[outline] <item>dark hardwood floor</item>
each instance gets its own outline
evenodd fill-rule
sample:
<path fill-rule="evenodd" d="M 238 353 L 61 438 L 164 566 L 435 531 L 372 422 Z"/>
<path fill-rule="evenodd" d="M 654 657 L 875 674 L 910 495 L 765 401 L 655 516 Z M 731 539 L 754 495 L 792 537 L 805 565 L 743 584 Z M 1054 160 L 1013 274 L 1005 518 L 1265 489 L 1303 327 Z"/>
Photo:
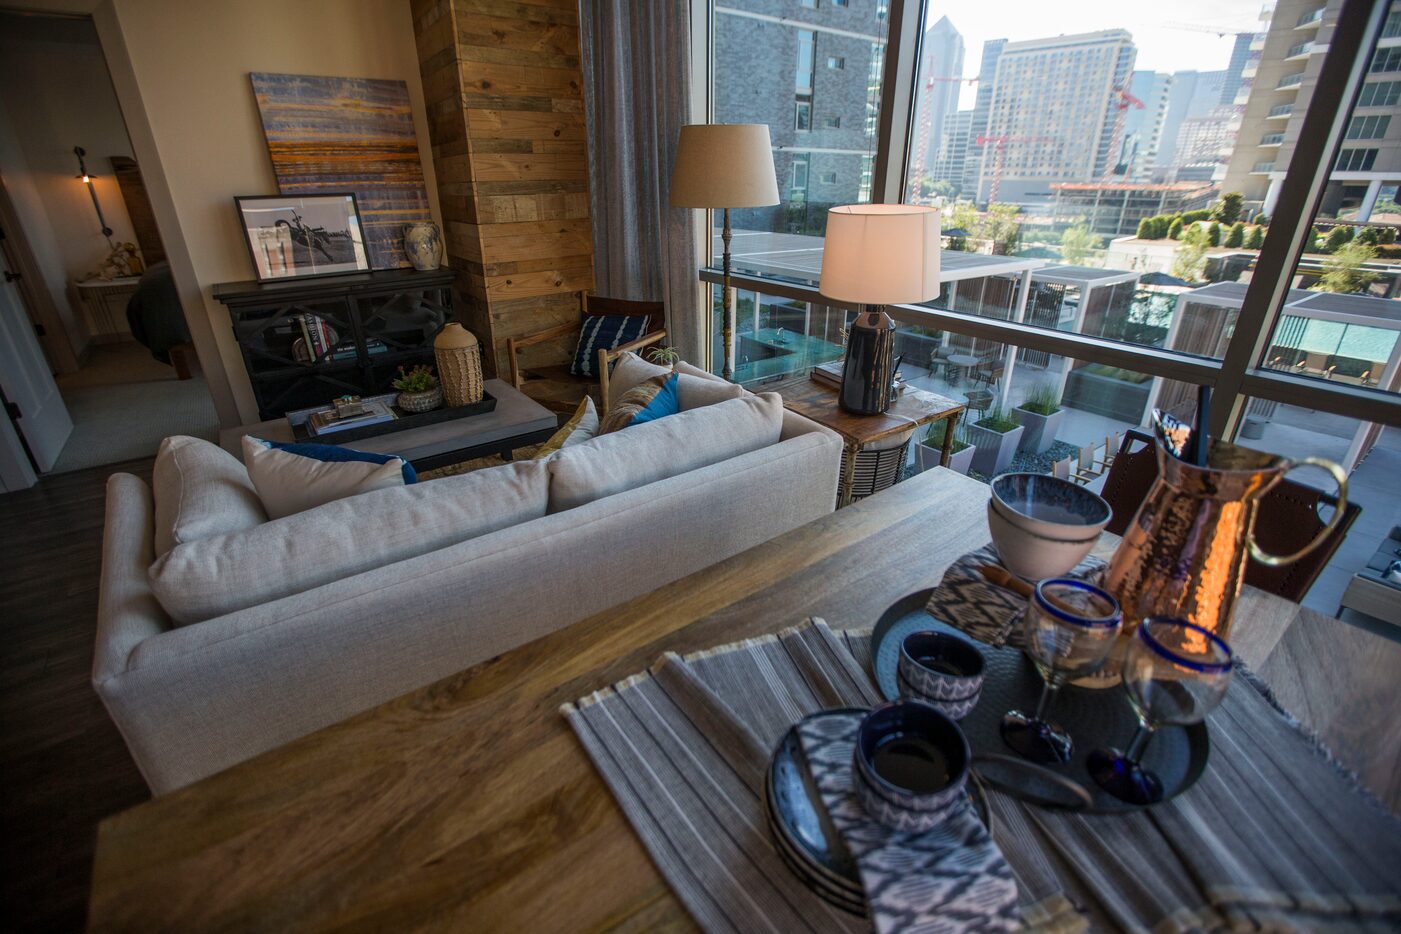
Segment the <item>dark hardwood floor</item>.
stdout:
<path fill-rule="evenodd" d="M 81 930 L 85 923 L 96 830 L 99 820 L 149 798 L 148 790 L 90 682 L 97 605 L 106 479 L 112 472 L 129 471 L 150 480 L 151 458 L 53 476 L 29 490 L 0 495 L 0 759 L 4 792 L 0 802 L 5 849 L 0 871 L 0 898 L 12 930 Z"/>

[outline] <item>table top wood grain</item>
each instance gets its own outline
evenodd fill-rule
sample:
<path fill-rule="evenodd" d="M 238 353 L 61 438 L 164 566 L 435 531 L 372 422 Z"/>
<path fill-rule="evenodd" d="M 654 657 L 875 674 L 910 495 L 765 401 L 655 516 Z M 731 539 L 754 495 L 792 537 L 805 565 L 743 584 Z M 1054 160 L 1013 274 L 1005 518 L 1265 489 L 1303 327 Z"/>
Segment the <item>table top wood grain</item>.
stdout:
<path fill-rule="evenodd" d="M 561 716 L 559 706 L 640 671 L 666 651 L 689 652 L 780 629 L 817 614 L 839 629 L 867 627 L 896 599 L 937 582 L 953 559 L 989 540 L 984 513 L 989 487 L 939 468 L 642 597 L 107 820 L 100 828 L 90 919 L 92 929 L 193 930 L 462 927 L 521 930 L 646 930 L 691 926 Z M 1363 774 L 1395 773 L 1397 707 L 1390 675 L 1332 692 L 1348 673 L 1324 668 L 1309 657 L 1316 640 L 1345 645 L 1359 672 L 1374 677 L 1401 660 L 1400 646 L 1249 588 L 1238 605 L 1233 640 L 1241 657 L 1266 674 L 1299 674 L 1284 696 L 1303 698 L 1325 740 L 1339 739 Z M 1373 722 L 1389 718 L 1390 750 L 1368 749 L 1365 724 L 1351 721 L 1361 705 Z"/>
<path fill-rule="evenodd" d="M 837 390 L 804 374 L 776 383 L 753 386 L 756 391 L 770 391 L 779 393 L 786 407 L 836 432 L 853 445 L 862 446 L 934 421 L 954 416 L 963 411 L 964 404 L 935 393 L 910 387 L 898 396 L 887 412 L 881 415 L 860 415 L 847 412 L 839 407 Z"/>

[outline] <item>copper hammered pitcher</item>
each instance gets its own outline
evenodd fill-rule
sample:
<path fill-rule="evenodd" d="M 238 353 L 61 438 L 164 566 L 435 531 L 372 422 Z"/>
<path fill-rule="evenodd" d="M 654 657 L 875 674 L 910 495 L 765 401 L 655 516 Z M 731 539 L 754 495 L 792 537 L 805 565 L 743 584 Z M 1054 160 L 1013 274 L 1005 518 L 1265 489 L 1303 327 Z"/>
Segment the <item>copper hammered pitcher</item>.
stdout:
<path fill-rule="evenodd" d="M 1213 442 L 1207 467 L 1198 467 L 1170 455 L 1161 444 L 1155 444 L 1158 476 L 1110 562 L 1104 587 L 1120 601 L 1126 633 L 1147 616 L 1166 615 L 1188 620 L 1229 641 L 1232 613 L 1249 556 L 1271 567 L 1295 562 L 1320 545 L 1341 521 L 1347 504 L 1347 476 L 1340 466 L 1326 459 L 1311 457 L 1294 460 L 1218 441 Z M 1278 556 L 1265 553 L 1252 538 L 1259 501 L 1290 469 L 1312 464 L 1328 471 L 1338 484 L 1338 501 L 1329 522 L 1309 544 L 1294 554 Z"/>

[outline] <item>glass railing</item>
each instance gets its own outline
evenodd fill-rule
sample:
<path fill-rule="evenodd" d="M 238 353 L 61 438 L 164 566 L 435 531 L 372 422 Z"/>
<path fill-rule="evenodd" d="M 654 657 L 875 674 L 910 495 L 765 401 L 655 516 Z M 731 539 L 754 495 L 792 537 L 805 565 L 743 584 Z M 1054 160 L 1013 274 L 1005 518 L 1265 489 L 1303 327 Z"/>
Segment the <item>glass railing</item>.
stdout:
<path fill-rule="evenodd" d="M 1285 76 L 1277 84 L 1276 89 L 1286 89 L 1298 87 L 1301 83 L 1303 79 L 1303 73 L 1298 73 Z"/>
<path fill-rule="evenodd" d="M 1321 21 L 1325 9 L 1321 7 L 1302 14 L 1296 22 L 1296 28 L 1304 27 L 1316 24 Z"/>
<path fill-rule="evenodd" d="M 1271 108 L 1267 114 L 1267 118 L 1276 118 L 1289 116 L 1293 110 L 1293 104 L 1281 104 Z"/>
<path fill-rule="evenodd" d="M 1276 163 L 1272 162 L 1259 162 L 1253 165 L 1251 172 L 1256 174 L 1272 172 Z"/>
<path fill-rule="evenodd" d="M 1281 144 L 1285 134 L 1281 133 L 1273 133 L 1262 136 L 1259 142 L 1259 146 L 1276 146 Z"/>
<path fill-rule="evenodd" d="M 1290 47 L 1286 54 L 1286 59 L 1308 54 L 1311 50 L 1314 44 L 1310 41 L 1306 41 Z"/>

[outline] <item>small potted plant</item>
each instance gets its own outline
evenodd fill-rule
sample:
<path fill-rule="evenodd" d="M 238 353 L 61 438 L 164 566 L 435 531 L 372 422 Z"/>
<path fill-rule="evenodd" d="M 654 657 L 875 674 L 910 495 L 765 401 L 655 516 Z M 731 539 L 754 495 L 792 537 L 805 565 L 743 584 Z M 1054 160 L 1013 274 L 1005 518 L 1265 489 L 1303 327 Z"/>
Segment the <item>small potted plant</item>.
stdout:
<path fill-rule="evenodd" d="M 398 367 L 399 375 L 391 384 L 399 392 L 396 403 L 401 410 L 411 413 L 424 413 L 437 408 L 442 404 L 443 396 L 442 389 L 432 367 L 420 364 L 406 371 L 403 366 Z"/>
<path fill-rule="evenodd" d="M 1022 425 L 1008 416 L 1001 407 L 994 407 L 969 428 L 969 438 L 976 449 L 971 468 L 989 479 L 1005 471 L 1011 464 L 1024 430 Z"/>
<path fill-rule="evenodd" d="M 676 363 L 680 361 L 680 354 L 674 347 L 664 346 L 658 346 L 649 350 L 647 355 L 653 363 L 664 366 L 674 367 Z"/>
<path fill-rule="evenodd" d="M 1055 443 L 1058 430 L 1064 415 L 1055 386 L 1047 381 L 1035 384 L 1020 405 L 1013 409 L 1012 415 L 1025 428 L 1018 450 L 1035 454 L 1043 454 Z"/>
<path fill-rule="evenodd" d="M 920 472 L 939 466 L 948 424 L 948 420 L 941 420 L 931 424 L 925 437 L 916 441 L 916 464 Z M 975 450 L 972 446 L 958 438 L 956 431 L 950 450 L 949 468 L 960 473 L 967 474 L 973 458 Z"/>

